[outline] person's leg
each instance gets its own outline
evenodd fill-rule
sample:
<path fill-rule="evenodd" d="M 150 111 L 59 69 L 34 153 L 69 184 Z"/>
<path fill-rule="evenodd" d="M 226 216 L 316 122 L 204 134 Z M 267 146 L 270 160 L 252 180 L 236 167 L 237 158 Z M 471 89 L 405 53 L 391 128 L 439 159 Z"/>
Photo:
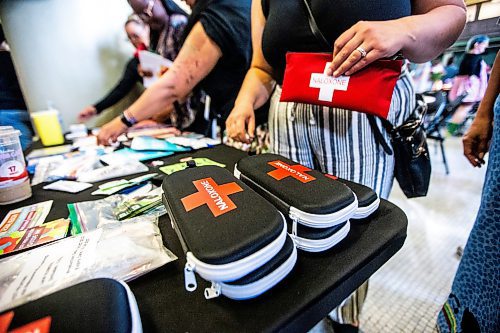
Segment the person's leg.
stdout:
<path fill-rule="evenodd" d="M 365 114 L 341 109 L 333 109 L 318 107 L 313 107 L 312 117 L 313 121 L 308 133 L 312 144 L 315 157 L 321 170 L 345 179 L 369 186 L 382 198 L 387 199 L 392 189 L 394 169 L 394 156 L 386 154 L 383 150 L 375 141 L 371 127 Z M 388 120 L 395 125 L 403 123 L 415 106 L 415 96 L 412 83 L 408 73 L 404 72 L 398 81 L 393 95 Z M 368 280 L 349 297 L 342 304 L 330 313 L 330 318 L 340 324 L 359 326 L 359 318 L 368 288 Z M 390 139 L 388 133 L 379 125 L 380 129 L 388 143 Z M 343 329 L 350 329 L 344 326 Z"/>
<path fill-rule="evenodd" d="M 33 133 L 29 114 L 27 110 L 0 110 L 0 126 L 11 126 L 17 129 L 21 132 L 20 140 L 23 151 L 31 145 Z"/>

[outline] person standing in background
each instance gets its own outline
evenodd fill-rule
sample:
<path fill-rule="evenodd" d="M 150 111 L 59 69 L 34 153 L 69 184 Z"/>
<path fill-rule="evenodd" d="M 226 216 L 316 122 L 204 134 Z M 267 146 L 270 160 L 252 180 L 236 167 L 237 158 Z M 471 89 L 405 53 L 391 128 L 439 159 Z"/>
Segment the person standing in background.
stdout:
<path fill-rule="evenodd" d="M 20 141 L 24 151 L 32 142 L 33 132 L 29 114 L 17 77 L 10 53 L 10 49 L 7 43 L 1 24 L 0 25 L 0 126 L 11 126 L 21 131 Z"/>
<path fill-rule="evenodd" d="M 468 42 L 466 48 L 466 53 L 459 67 L 459 72 L 455 79 L 451 90 L 448 97 L 451 102 L 463 94 L 467 96 L 463 99 L 462 103 L 454 113 L 448 125 L 448 133 L 455 134 L 466 118 L 469 112 L 475 104 L 481 101 L 485 93 L 487 85 L 487 65 L 483 60 L 482 56 L 489 44 L 489 38 L 483 35 L 479 35 L 471 38 Z"/>
<path fill-rule="evenodd" d="M 251 68 L 247 73 L 234 107 L 226 122 L 228 135 L 235 140 L 250 143 L 255 135 L 255 110 L 271 99 L 269 118 L 271 151 L 314 169 L 369 186 L 383 198 L 388 198 L 394 177 L 394 156 L 389 156 L 376 143 L 366 114 L 338 108 L 328 108 L 309 104 L 280 102 L 281 86 L 285 69 L 287 52 L 331 52 L 331 48 L 320 43 L 311 30 L 304 1 L 254 0 L 252 4 L 252 26 L 253 56 Z M 319 28 L 333 48 L 332 63 L 325 73 L 332 76 L 350 75 L 380 58 L 391 57 L 400 52 L 411 61 L 424 62 L 433 59 L 457 39 L 465 24 L 466 18 L 465 6 L 463 0 L 425 0 L 417 1 L 405 0 L 339 1 L 317 0 L 310 2 L 311 10 Z M 388 119 L 396 126 L 406 120 L 415 105 L 415 96 L 409 73 L 405 66 L 395 87 Z M 342 329 L 357 330 L 359 315 L 368 288 L 366 282 L 347 300 L 330 314 L 336 332 Z M 390 147 L 389 135 L 378 123 L 379 129 Z M 347 327 L 340 324 L 352 325 Z"/>
<path fill-rule="evenodd" d="M 144 23 L 139 17 L 140 16 L 134 14 L 129 16 L 125 24 L 125 28 L 128 38 L 135 48 L 136 50 L 133 57 L 127 63 L 122 77 L 115 87 L 103 98 L 98 102 L 93 105 L 85 107 L 79 114 L 78 119 L 80 122 L 84 122 L 120 101 L 123 98 L 132 91 L 132 90 L 139 81 L 142 85 L 142 78 L 138 71 L 139 61 L 138 57 L 139 51 L 149 49 L 150 37 L 149 26 Z"/>
<path fill-rule="evenodd" d="M 193 8 L 185 34 L 185 40 L 181 50 L 173 65 L 163 76 L 144 92 L 142 96 L 119 117 L 102 127 L 98 137 L 100 144 L 108 144 L 126 131 L 133 122 L 149 118 L 164 109 L 181 101 L 195 89 L 203 89 L 211 98 L 211 111 L 223 121 L 231 110 L 250 63 L 251 55 L 250 12 L 251 0 L 188 0 L 187 4 Z M 203 133 L 204 128 L 200 127 L 195 132 Z M 134 121 L 129 121 L 127 117 Z"/>
<path fill-rule="evenodd" d="M 438 317 L 438 327 L 440 333 L 500 333 L 500 249 L 499 245 L 500 235 L 500 56 L 497 52 L 488 86 L 484 97 L 479 106 L 477 114 L 469 129 L 465 134 L 463 140 L 464 154 L 474 168 L 485 164 L 484 158 L 489 149 L 490 154 L 479 211 L 465 247 L 462 258 L 454 279 L 451 292 Z"/>

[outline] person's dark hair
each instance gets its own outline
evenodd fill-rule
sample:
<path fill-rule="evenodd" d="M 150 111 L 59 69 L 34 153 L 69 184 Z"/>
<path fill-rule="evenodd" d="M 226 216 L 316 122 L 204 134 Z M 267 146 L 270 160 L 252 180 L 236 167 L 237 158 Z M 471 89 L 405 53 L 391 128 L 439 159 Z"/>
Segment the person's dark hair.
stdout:
<path fill-rule="evenodd" d="M 490 41 L 489 40 L 489 37 L 485 35 L 476 35 L 469 39 L 466 46 L 466 51 L 468 52 L 474 49 L 475 44 L 486 42 Z"/>
<path fill-rule="evenodd" d="M 0 26 L 0 43 L 3 43 L 5 41 L 5 37 L 3 29 L 1 23 Z"/>
<path fill-rule="evenodd" d="M 179 6 L 172 0 L 162 0 L 160 1 L 166 10 L 166 11 L 168 15 L 177 14 L 188 16 L 188 14 Z"/>

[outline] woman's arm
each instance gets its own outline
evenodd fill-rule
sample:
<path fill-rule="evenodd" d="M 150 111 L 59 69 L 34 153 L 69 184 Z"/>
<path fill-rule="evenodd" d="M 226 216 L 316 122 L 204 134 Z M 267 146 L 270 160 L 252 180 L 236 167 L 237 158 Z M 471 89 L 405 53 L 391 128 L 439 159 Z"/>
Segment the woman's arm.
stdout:
<path fill-rule="evenodd" d="M 484 157 L 488 150 L 493 131 L 493 126 L 500 126 L 500 124 L 493 125 L 494 117 L 494 108 L 495 102 L 500 92 L 500 54 L 497 53 L 485 95 L 479 106 L 476 116 L 468 131 L 464 135 L 463 140 L 464 154 L 471 164 L 475 167 L 479 167 L 484 164 L 485 164 Z"/>
<path fill-rule="evenodd" d="M 233 109 L 226 122 L 226 127 L 228 136 L 240 142 L 250 143 L 253 139 L 255 128 L 255 115 L 254 110 L 265 104 L 275 86 L 275 82 L 271 75 L 272 69 L 263 56 L 262 47 L 262 35 L 266 20 L 263 13 L 260 0 L 253 0 L 251 11 L 251 24 L 253 53 L 251 66 L 246 75 Z"/>
<path fill-rule="evenodd" d="M 210 73 L 222 56 L 222 52 L 216 43 L 209 38 L 200 22 L 198 22 L 192 29 L 172 66 L 164 75 L 142 94 L 138 100 L 126 110 L 127 116 L 135 118 L 138 121 L 151 118 L 158 112 L 165 110 L 175 101 L 184 99 L 200 81 Z M 119 116 L 107 124 L 102 127 L 98 137 L 100 144 L 109 144 L 109 141 L 115 141 L 117 137 L 128 129 L 121 121 Z"/>
<path fill-rule="evenodd" d="M 349 75 L 359 70 L 375 60 L 393 55 L 401 51 L 406 58 L 413 62 L 423 62 L 433 59 L 441 53 L 457 39 L 465 25 L 466 19 L 466 10 L 463 0 L 413 0 L 412 5 L 412 15 L 395 20 L 383 21 L 360 21 L 340 36 L 334 43 L 334 55 L 329 74 L 336 76 L 344 74 Z M 358 46 L 367 52 L 365 57 L 357 50 Z"/>

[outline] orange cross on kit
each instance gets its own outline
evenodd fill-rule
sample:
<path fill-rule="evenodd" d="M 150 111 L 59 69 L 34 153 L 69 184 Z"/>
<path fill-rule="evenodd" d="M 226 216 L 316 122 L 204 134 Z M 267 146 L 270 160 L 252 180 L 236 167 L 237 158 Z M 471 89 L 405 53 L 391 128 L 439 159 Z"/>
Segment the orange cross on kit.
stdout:
<path fill-rule="evenodd" d="M 233 201 L 228 196 L 232 194 L 243 191 L 243 189 L 235 182 L 219 185 L 211 178 L 207 178 L 194 181 L 192 181 L 198 192 L 187 196 L 181 199 L 183 205 L 187 212 L 206 204 L 209 208 L 215 217 L 219 216 L 237 208 Z"/>
<path fill-rule="evenodd" d="M 270 176 L 277 180 L 281 180 L 288 177 L 292 177 L 302 182 L 303 183 L 307 183 L 316 179 L 316 178 L 312 176 L 305 173 L 311 171 L 311 169 L 299 164 L 291 166 L 281 161 L 277 160 L 278 161 L 267 162 L 269 164 L 277 169 L 267 173 Z"/>
<path fill-rule="evenodd" d="M 32 322 L 15 329 L 8 331 L 10 333 L 25 333 L 34 332 L 45 333 L 49 333 L 52 319 L 50 316 L 48 316 L 41 319 Z M 14 316 L 14 312 L 10 311 L 0 316 L 0 333 L 6 333 Z"/>

